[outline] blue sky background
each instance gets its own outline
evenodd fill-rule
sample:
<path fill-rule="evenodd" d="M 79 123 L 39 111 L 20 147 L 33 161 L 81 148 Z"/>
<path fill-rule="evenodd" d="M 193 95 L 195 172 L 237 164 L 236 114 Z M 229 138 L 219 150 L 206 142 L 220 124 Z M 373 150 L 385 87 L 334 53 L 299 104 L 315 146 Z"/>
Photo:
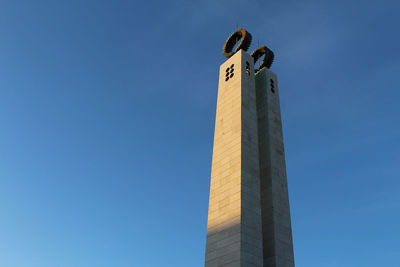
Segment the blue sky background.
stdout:
<path fill-rule="evenodd" d="M 0 267 L 199 267 L 204 265 L 207 208 L 219 66 L 225 60 L 221 53 L 222 44 L 237 24 L 251 31 L 254 40 L 250 52 L 260 43 L 268 45 L 277 55 L 272 69 L 279 78 L 296 262 L 297 267 L 400 267 L 400 107 L 399 2 L 394 0 L 368 1 L 297 1 L 215 0 L 193 1 L 115 1 L 93 0 L 45 1 L 0 0 Z"/>

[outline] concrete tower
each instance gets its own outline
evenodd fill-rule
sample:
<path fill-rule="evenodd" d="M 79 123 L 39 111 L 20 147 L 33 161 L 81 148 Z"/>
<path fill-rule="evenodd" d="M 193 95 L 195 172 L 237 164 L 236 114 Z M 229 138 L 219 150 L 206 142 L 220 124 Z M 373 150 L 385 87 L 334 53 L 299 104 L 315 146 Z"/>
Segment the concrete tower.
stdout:
<path fill-rule="evenodd" d="M 212 165 L 207 232 L 205 267 L 294 267 L 292 238 L 285 162 L 279 101 L 277 78 L 275 74 L 269 70 L 273 57 L 272 51 L 265 47 L 258 48 L 251 56 L 245 52 L 250 45 L 251 35 L 243 29 L 239 29 L 230 36 L 225 44 L 223 54 L 229 58 L 220 67 Z M 258 70 L 254 71 L 254 64 L 262 55 L 266 55 Z M 235 52 L 231 51 L 238 39 L 242 39 Z"/>

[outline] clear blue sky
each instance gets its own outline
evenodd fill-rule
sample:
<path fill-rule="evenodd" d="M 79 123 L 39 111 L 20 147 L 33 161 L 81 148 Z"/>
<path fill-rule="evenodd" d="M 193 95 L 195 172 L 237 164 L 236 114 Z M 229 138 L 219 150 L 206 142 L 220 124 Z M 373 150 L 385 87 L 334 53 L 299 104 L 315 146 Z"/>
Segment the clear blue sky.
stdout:
<path fill-rule="evenodd" d="M 273 69 L 279 78 L 296 262 L 297 267 L 400 267 L 400 261 L 400 96 L 399 1 L 324 1 L 316 0 L 296 1 L 216 0 L 194 1 L 103 1 L 95 0 L 44 1 L 0 0 L 0 267 L 202 267 L 204 259 L 209 186 L 219 64 L 225 62 L 220 50 L 226 38 L 238 25 L 247 28 L 254 36 L 252 51 L 258 43 L 268 45 L 277 54 Z"/>

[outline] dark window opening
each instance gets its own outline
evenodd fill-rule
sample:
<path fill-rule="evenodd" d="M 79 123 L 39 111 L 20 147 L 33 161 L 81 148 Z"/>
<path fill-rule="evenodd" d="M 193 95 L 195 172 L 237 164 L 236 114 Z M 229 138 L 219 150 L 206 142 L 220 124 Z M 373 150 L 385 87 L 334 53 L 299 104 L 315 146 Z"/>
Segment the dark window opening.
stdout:
<path fill-rule="evenodd" d="M 271 92 L 274 93 L 275 93 L 275 91 L 274 88 L 275 90 L 274 82 L 271 78 L 270 80 L 270 84 Z"/>
<path fill-rule="evenodd" d="M 231 66 L 226 69 L 226 77 L 225 81 L 227 81 L 234 76 L 234 64 L 231 65 Z"/>

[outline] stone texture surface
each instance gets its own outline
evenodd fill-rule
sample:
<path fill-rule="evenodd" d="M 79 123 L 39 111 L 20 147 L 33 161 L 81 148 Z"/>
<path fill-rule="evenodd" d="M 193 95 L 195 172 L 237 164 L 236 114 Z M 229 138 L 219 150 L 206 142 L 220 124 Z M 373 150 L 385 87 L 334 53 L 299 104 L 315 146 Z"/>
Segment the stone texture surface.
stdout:
<path fill-rule="evenodd" d="M 220 70 L 213 152 L 209 204 L 205 267 L 294 267 L 288 195 L 278 92 L 276 77 L 269 69 L 263 69 L 254 76 L 253 58 L 241 50 L 221 65 Z M 271 84 L 270 80 L 274 81 L 274 94 L 271 90 Z"/>
<path fill-rule="evenodd" d="M 246 52 L 240 51 L 220 66 L 220 71 L 213 153 L 209 205 L 205 267 L 230 267 L 237 266 L 262 267 L 262 240 L 260 194 L 257 128 L 257 117 L 254 72 L 252 59 Z M 246 72 L 247 61 L 250 69 L 249 76 Z M 227 71 L 230 78 L 226 81 Z"/>
<path fill-rule="evenodd" d="M 281 118 L 278 83 L 276 75 L 268 69 L 264 68 L 255 75 L 256 83 L 257 104 L 260 170 L 261 196 L 263 243 L 264 267 L 294 267 L 294 262 L 292 235 L 287 181 L 284 149 Z"/>

